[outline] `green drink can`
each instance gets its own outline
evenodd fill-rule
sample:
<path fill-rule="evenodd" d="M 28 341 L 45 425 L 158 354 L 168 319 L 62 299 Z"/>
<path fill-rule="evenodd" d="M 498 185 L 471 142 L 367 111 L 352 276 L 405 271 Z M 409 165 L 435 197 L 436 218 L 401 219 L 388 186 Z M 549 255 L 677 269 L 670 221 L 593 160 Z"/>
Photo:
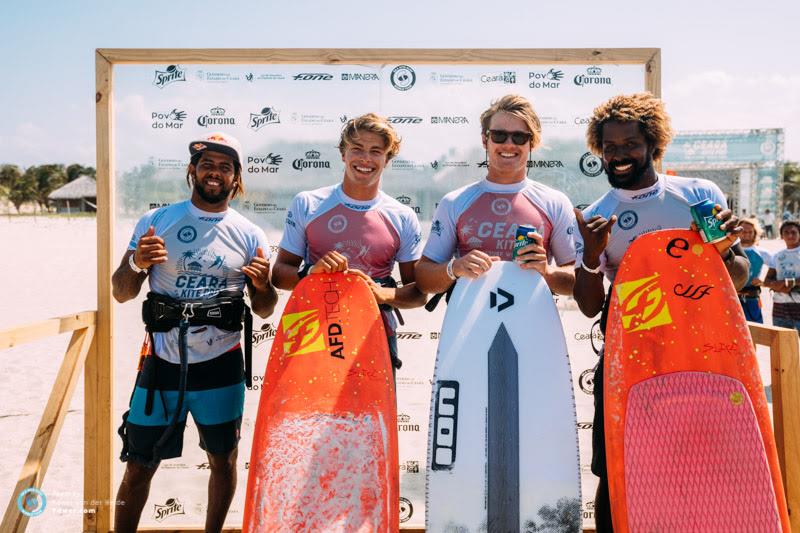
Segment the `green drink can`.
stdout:
<path fill-rule="evenodd" d="M 536 242 L 531 238 L 527 236 L 529 232 L 537 233 L 537 229 L 532 226 L 520 225 L 516 230 L 512 253 L 512 259 L 516 259 L 520 249 L 531 244 Z"/>
<path fill-rule="evenodd" d="M 690 205 L 691 214 L 694 221 L 704 242 L 709 243 L 714 243 L 726 237 L 726 232 L 720 229 L 722 222 L 715 217 L 721 210 L 716 208 L 715 203 L 708 199 Z"/>

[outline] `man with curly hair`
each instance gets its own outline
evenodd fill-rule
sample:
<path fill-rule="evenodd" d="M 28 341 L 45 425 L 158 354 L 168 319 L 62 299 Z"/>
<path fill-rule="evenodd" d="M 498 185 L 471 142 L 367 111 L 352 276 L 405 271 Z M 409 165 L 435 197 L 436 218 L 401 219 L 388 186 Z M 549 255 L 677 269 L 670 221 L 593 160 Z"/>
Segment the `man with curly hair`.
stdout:
<path fill-rule="evenodd" d="M 727 237 L 716 244 L 737 290 L 743 286 L 748 276 L 749 263 L 737 240 L 739 230 L 737 219 L 727 207 L 725 198 L 718 186 L 707 180 L 664 175 L 656 172 L 654 162 L 661 159 L 672 136 L 672 129 L 662 101 L 649 93 L 614 96 L 595 109 L 588 125 L 587 142 L 591 151 L 602 158 L 602 163 L 612 189 L 584 210 L 575 210 L 579 231 L 576 237 L 577 263 L 574 296 L 582 312 L 592 318 L 602 311 L 601 326 L 604 330 L 610 293 L 604 290 L 604 276 L 613 284 L 618 267 L 630 243 L 640 235 L 661 229 L 674 228 L 688 228 L 692 223 L 689 205 L 709 198 L 723 209 L 717 216 L 722 222 L 721 229 L 727 232 Z M 595 518 L 598 532 L 613 532 L 608 492 L 603 417 L 603 357 L 601 352 L 594 379 L 595 413 L 594 417 L 592 470 L 600 479 L 595 502 Z"/>
<path fill-rule="evenodd" d="M 382 191 L 380 187 L 382 172 L 390 160 L 400 152 L 400 138 L 385 118 L 369 113 L 350 120 L 344 125 L 340 138 L 339 148 L 345 168 L 342 183 L 300 193 L 294 198 L 287 215 L 284 233 L 273 272 L 273 282 L 277 288 L 292 290 L 305 275 L 319 273 L 350 272 L 360 276 L 368 283 L 381 309 L 388 337 L 389 348 L 394 368 L 399 368 L 401 363 L 397 356 L 396 325 L 391 309 L 420 307 L 425 304 L 426 297 L 415 286 L 414 267 L 422 252 L 420 224 L 414 211 Z M 395 262 L 398 263 L 402 286 L 398 287 L 391 277 Z"/>

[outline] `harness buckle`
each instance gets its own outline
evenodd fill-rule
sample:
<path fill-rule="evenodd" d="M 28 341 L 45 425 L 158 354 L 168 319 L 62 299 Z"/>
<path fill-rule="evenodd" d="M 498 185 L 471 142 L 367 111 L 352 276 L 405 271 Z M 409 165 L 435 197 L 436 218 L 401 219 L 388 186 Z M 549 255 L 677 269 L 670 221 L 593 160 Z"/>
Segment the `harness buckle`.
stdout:
<path fill-rule="evenodd" d="M 194 308 L 197 303 L 187 302 L 182 303 L 182 318 L 187 321 L 191 318 L 195 316 L 194 313 Z"/>

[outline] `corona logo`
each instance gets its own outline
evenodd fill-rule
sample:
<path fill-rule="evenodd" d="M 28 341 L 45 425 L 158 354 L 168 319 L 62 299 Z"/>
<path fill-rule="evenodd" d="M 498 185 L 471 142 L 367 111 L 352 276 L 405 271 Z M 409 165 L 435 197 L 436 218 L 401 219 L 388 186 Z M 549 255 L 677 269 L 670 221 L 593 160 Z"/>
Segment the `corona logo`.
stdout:
<path fill-rule="evenodd" d="M 282 318 L 282 324 L 285 335 L 283 345 L 285 357 L 290 357 L 298 355 L 323 351 L 325 350 L 325 345 L 319 320 L 319 311 L 315 309 L 312 310 L 286 314 Z"/>
<path fill-rule="evenodd" d="M 649 277 L 619 284 L 616 289 L 622 311 L 622 325 L 626 331 L 631 332 L 646 330 L 669 324 L 673 322 L 668 309 L 666 298 L 658 283 L 658 273 Z"/>

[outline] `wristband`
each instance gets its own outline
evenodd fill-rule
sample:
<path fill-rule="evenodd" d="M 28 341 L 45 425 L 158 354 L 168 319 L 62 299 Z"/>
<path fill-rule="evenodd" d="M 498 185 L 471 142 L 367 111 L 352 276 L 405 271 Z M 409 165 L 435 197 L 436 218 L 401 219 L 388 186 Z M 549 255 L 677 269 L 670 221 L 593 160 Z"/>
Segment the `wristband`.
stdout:
<path fill-rule="evenodd" d="M 457 278 L 453 270 L 453 265 L 456 257 L 452 257 L 447 264 L 446 268 L 446 272 L 448 276 L 451 280 L 456 280 Z"/>
<path fill-rule="evenodd" d="M 141 268 L 136 265 L 134 259 L 135 253 L 134 253 L 129 256 L 129 258 L 128 262 L 130 267 L 134 272 L 138 274 L 143 273 L 147 273 L 148 269 L 146 268 Z"/>
<path fill-rule="evenodd" d="M 601 266 L 599 263 L 598 267 L 594 268 L 595 269 L 589 268 L 581 259 L 581 264 L 580 262 L 579 268 L 581 268 L 587 272 L 593 274 L 597 274 L 601 273 Z"/>
<path fill-rule="evenodd" d="M 305 264 L 302 268 L 298 270 L 298 276 L 301 280 L 308 275 L 309 272 L 313 265 L 309 264 Z"/>

